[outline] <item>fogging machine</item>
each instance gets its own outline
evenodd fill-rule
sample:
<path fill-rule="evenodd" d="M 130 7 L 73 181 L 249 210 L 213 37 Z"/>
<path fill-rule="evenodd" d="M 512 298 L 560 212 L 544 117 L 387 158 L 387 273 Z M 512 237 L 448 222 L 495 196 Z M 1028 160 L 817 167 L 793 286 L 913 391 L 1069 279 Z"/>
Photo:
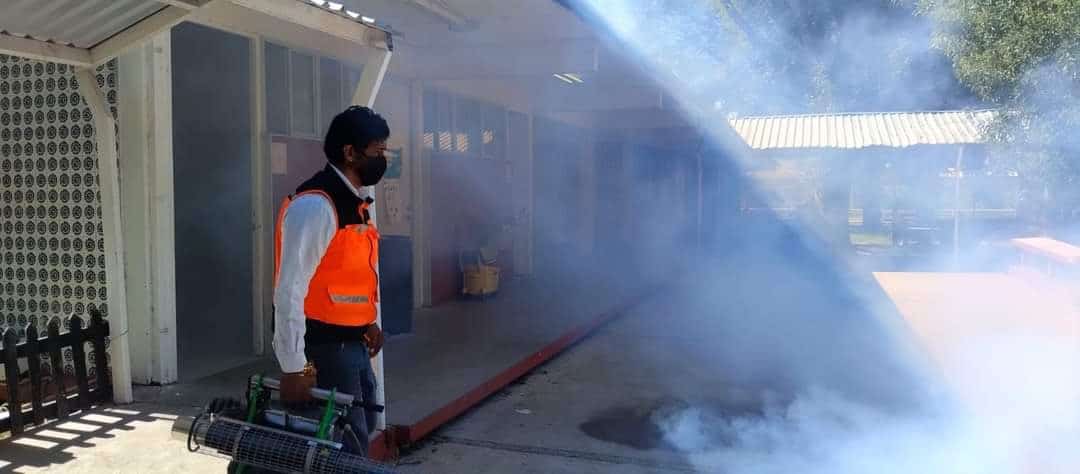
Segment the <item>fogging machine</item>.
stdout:
<path fill-rule="evenodd" d="M 271 393 L 280 390 L 280 380 L 255 374 L 248 381 L 244 401 L 226 398 L 213 399 L 196 417 L 183 416 L 176 419 L 172 427 L 173 436 L 186 442 L 189 451 L 225 458 L 231 461 L 230 474 L 253 474 L 256 470 L 285 473 L 392 473 L 390 467 L 347 451 L 345 446 L 356 446 L 369 440 L 359 440 L 347 422 L 347 415 L 352 408 L 383 412 L 382 406 L 360 401 L 348 394 L 314 388 L 310 393 L 318 405 L 295 412 L 273 406 Z"/>

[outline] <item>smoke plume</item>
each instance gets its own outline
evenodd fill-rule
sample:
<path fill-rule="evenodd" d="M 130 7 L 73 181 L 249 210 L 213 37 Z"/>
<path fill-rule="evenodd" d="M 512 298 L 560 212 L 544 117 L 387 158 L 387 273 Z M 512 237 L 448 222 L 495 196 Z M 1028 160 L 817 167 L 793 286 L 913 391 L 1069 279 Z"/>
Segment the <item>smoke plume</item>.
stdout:
<path fill-rule="evenodd" d="M 1076 472 L 1080 467 L 1080 423 L 1075 320 L 1039 326 L 1049 316 L 1040 309 L 1023 307 L 1032 295 L 996 295 L 983 305 L 937 309 L 960 320 L 977 321 L 980 315 L 1014 311 L 1016 324 L 983 328 L 938 352 L 929 351 L 902 321 L 887 297 L 843 258 L 824 249 L 822 231 L 805 222 L 784 226 L 740 228 L 742 250 L 757 248 L 758 253 L 716 258 L 712 279 L 701 279 L 701 308 L 709 308 L 720 288 L 749 311 L 700 315 L 695 331 L 715 333 L 709 347 L 681 347 L 687 351 L 712 351 L 715 361 L 739 381 L 774 379 L 777 393 L 760 393 L 761 411 L 735 414 L 700 404 L 655 418 L 670 443 L 688 454 L 701 471 L 736 473 L 959 473 Z M 606 28 L 631 58 L 640 61 L 722 149 L 733 168 L 744 172 L 755 165 L 722 124 L 730 113 L 743 115 L 835 111 L 869 112 L 960 107 L 974 102 L 958 90 L 947 63 L 930 45 L 931 25 L 914 16 L 900 22 L 891 2 L 833 2 L 832 10 L 851 12 L 825 17 L 826 25 L 804 25 L 800 2 L 741 2 L 737 9 L 731 1 L 581 0 L 577 5 Z M 908 197 L 934 209 L 941 194 L 922 193 Z M 776 193 L 758 184 L 754 191 L 769 201 Z M 845 295 L 826 302 L 821 294 Z M 922 341 L 941 335 L 923 332 Z M 819 36 L 799 31 L 818 28 Z M 780 3 L 791 8 L 769 10 Z M 914 148 L 905 157 L 924 152 Z M 884 4 L 877 9 L 859 5 Z"/>

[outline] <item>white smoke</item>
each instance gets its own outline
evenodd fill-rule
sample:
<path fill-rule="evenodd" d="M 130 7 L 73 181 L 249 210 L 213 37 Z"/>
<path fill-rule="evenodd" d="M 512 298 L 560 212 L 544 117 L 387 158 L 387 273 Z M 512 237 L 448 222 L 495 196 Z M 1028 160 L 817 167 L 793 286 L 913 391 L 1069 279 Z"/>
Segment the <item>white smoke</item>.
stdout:
<path fill-rule="evenodd" d="M 792 396 L 765 396 L 762 414 L 735 415 L 701 405 L 655 417 L 670 444 L 685 452 L 701 471 L 741 474 L 974 473 L 1080 473 L 1080 357 L 1075 320 L 1044 324 L 1051 314 L 1076 314 L 1075 302 L 1059 301 L 1050 306 L 1024 307 L 1033 297 L 1019 294 L 1011 304 L 1003 294 L 985 306 L 939 308 L 938 313 L 961 317 L 972 330 L 962 339 L 935 341 L 946 335 L 925 331 L 913 338 L 895 311 L 881 306 L 882 296 L 851 289 L 866 309 L 855 318 L 881 322 L 891 337 L 879 337 L 866 327 L 850 324 L 850 315 L 804 315 L 799 295 L 812 296 L 819 285 L 847 284 L 841 279 L 826 284 L 804 275 L 800 281 L 764 282 L 755 289 L 772 288 L 779 294 L 797 296 L 789 302 L 775 303 L 784 296 L 727 289 L 727 294 L 772 305 L 760 320 L 715 315 L 718 337 L 710 347 L 754 348 L 757 359 L 733 354 L 716 362 L 739 367 L 724 369 L 762 379 L 760 372 L 778 375 L 795 388 Z M 703 129 L 720 130 L 713 104 L 759 106 L 769 111 L 799 108 L 789 100 L 804 86 L 783 75 L 750 84 L 740 72 L 752 67 L 757 56 L 744 48 L 769 47 L 761 43 L 749 46 L 724 33 L 714 16 L 716 2 L 700 0 L 579 0 L 632 54 L 642 61 Z M 890 59 L 876 54 L 885 36 L 898 35 L 924 39 L 911 43 L 909 52 L 929 47 L 929 27 L 915 24 L 894 26 L 862 16 L 836 28 L 838 39 L 820 52 L 820 61 L 848 61 L 834 94 L 850 94 L 838 102 L 859 105 L 853 90 L 873 86 L 902 93 L 913 89 L 941 95 L 944 79 L 899 77 L 867 85 L 858 78 L 889 76 L 865 72 L 885 67 Z M 915 347 L 925 352 L 940 377 L 911 377 L 911 372 L 890 372 L 889 352 L 906 361 L 907 344 L 915 340 L 935 346 Z M 901 408 L 857 393 L 875 385 L 887 392 L 897 389 L 898 380 L 919 386 L 902 387 L 911 394 L 931 396 Z M 727 284 L 734 285 L 747 279 L 768 280 L 786 271 L 747 259 Z M 1004 300 L 1017 317 L 1013 324 L 983 327 L 978 323 L 980 312 L 999 315 Z M 795 227 L 802 246 L 813 248 L 819 239 L 810 226 Z M 750 169 L 750 158 L 735 151 L 729 154 L 736 169 Z M 742 236 L 747 241 L 767 241 L 777 234 Z M 786 31 L 793 25 L 770 25 L 769 31 Z M 889 103 L 875 103 L 866 109 L 888 110 Z M 716 143 L 730 143 L 730 138 L 717 131 Z M 830 255 L 835 271 L 846 265 Z M 912 80 L 924 81 L 923 87 L 909 87 Z M 875 352 L 862 361 L 858 351 Z M 897 99 L 897 108 L 913 103 Z M 950 322 L 937 322 L 937 328 L 948 328 Z M 752 95 L 754 100 L 742 101 L 740 95 Z M 854 348 L 835 349 L 846 343 Z"/>
<path fill-rule="evenodd" d="M 688 454 L 695 466 L 703 471 L 737 474 L 779 474 L 783 473 L 834 474 L 978 473 L 983 474 L 1043 473 L 1073 473 L 1080 464 L 1080 431 L 1077 418 L 1076 347 L 1070 340 L 1049 341 L 1045 335 L 1004 335 L 975 341 L 961 353 L 949 355 L 956 363 L 948 368 L 957 375 L 951 379 L 958 399 L 954 402 L 942 402 L 931 411 L 897 413 L 847 399 L 825 389 L 810 389 L 788 404 L 773 398 L 760 415 L 732 417 L 694 407 L 656 421 L 669 443 Z"/>

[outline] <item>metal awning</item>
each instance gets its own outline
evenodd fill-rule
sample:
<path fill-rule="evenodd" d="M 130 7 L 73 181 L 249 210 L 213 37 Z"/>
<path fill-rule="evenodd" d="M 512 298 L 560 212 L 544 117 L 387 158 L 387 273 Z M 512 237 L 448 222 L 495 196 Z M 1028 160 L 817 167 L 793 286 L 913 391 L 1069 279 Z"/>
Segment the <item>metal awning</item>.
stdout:
<path fill-rule="evenodd" d="M 117 56 L 127 49 L 183 21 L 191 21 L 253 33 L 274 33 L 260 30 L 270 24 L 268 18 L 343 39 L 358 45 L 386 50 L 393 49 L 390 33 L 378 27 L 369 19 L 343 8 L 341 4 L 319 0 L 2 0 L 0 4 L 0 53 L 84 67 L 99 65 Z"/>
<path fill-rule="evenodd" d="M 897 112 L 889 113 L 865 113 L 744 117 L 730 119 L 729 123 L 747 145 L 754 150 L 827 148 L 840 149 L 855 149 L 871 147 L 886 147 L 903 148 L 918 145 L 947 145 L 978 144 L 986 142 L 986 128 L 996 117 L 997 112 L 990 110 L 974 111 Z"/>

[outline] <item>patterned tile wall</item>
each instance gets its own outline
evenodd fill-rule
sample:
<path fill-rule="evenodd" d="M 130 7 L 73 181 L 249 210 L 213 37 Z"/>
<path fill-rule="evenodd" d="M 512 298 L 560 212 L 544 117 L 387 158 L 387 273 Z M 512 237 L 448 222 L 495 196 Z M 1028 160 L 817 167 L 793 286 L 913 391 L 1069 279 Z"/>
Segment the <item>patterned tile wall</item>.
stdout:
<path fill-rule="evenodd" d="M 0 55 L 0 332 L 14 327 L 23 339 L 28 324 L 35 324 L 43 336 L 51 320 L 76 315 L 88 320 L 88 311 L 95 308 L 108 315 L 103 233 L 92 114 L 79 90 L 87 85 L 79 84 L 72 67 Z M 97 69 L 97 82 L 105 92 L 116 117 L 117 72 L 115 61 Z M 64 355 L 66 373 L 73 373 L 71 348 Z M 89 354 L 88 368 L 93 366 L 93 355 Z"/>

